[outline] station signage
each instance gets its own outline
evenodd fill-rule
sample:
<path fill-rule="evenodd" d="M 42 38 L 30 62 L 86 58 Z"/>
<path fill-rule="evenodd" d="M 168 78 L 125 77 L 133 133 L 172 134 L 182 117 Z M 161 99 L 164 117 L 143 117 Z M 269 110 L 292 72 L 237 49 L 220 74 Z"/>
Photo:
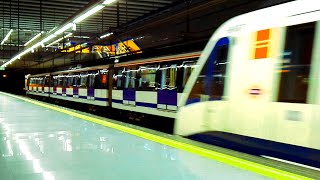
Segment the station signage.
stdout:
<path fill-rule="evenodd" d="M 94 45 L 92 49 L 92 51 L 99 53 L 105 53 L 109 55 L 120 55 L 128 53 L 141 53 L 141 47 L 131 38 L 126 40 L 125 40 L 114 43 L 107 45 Z"/>

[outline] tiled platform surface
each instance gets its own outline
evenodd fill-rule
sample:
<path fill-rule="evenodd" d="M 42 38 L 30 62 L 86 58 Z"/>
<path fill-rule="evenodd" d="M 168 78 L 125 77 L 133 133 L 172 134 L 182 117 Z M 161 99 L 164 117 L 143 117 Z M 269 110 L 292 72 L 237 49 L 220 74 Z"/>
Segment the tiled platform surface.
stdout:
<path fill-rule="evenodd" d="M 140 179 L 164 180 L 213 179 L 235 179 L 239 180 L 268 179 L 269 178 L 247 171 L 218 162 L 204 157 L 131 135 L 117 130 L 93 123 L 59 112 L 26 102 L 0 93 L 0 180 L 36 180 L 40 179 L 49 180 L 77 180 L 88 179 L 97 180 L 104 179 L 108 180 L 119 179 L 131 180 Z"/>

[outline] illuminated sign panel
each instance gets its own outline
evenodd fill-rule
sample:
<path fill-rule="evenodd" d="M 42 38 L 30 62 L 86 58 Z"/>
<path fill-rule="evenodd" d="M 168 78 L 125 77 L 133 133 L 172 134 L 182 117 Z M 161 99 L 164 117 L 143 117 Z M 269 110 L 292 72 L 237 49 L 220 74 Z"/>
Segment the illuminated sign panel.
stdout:
<path fill-rule="evenodd" d="M 91 52 L 89 47 L 85 48 L 87 45 L 88 44 L 78 44 L 78 45 L 71 47 L 66 50 L 61 51 L 64 52 L 72 52 L 77 51 L 74 53 L 81 53 L 79 52 L 86 54 L 86 53 L 90 53 Z M 84 49 L 81 49 L 82 48 Z"/>
<path fill-rule="evenodd" d="M 108 56 L 125 54 L 128 53 L 142 53 L 141 50 L 140 46 L 132 39 L 128 39 L 130 40 L 121 41 L 110 45 L 97 45 L 93 46 L 92 51 L 99 53 L 104 53 L 108 54 Z"/>

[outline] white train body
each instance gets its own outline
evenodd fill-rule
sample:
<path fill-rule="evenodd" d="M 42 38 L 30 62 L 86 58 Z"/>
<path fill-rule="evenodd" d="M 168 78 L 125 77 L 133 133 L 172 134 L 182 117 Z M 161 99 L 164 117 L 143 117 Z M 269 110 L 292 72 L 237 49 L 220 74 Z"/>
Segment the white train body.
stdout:
<path fill-rule="evenodd" d="M 184 136 L 216 131 L 256 138 L 318 150 L 320 150 L 320 57 L 319 53 L 320 45 L 320 2 L 312 0 L 299 0 L 284 4 L 256 11 L 236 17 L 226 22 L 214 33 L 198 61 L 199 68 L 192 73 L 180 101 L 181 107 L 178 112 L 175 124 L 175 133 Z M 218 58 L 222 58 L 227 46 L 226 61 Z"/>
<path fill-rule="evenodd" d="M 156 126 L 156 118 L 145 117 L 145 114 L 163 118 L 170 119 L 171 126 L 171 130 L 166 131 L 172 133 L 173 123 L 178 107 L 178 101 L 180 100 L 183 89 L 191 72 L 195 67 L 195 61 L 200 57 L 200 52 L 191 52 L 182 54 L 165 56 L 125 62 L 112 65 L 105 65 L 75 69 L 49 73 L 32 75 L 28 76 L 27 84 L 26 86 L 27 90 L 26 94 L 41 99 L 62 100 L 64 104 L 75 106 L 79 104 L 87 106 L 88 104 L 92 108 L 108 109 L 116 116 L 116 110 L 122 110 L 126 116 L 117 118 L 127 119 L 135 113 L 138 113 Z M 167 125 L 159 119 L 157 123 L 161 124 L 165 127 Z M 133 118 L 142 118 L 136 116 Z"/>

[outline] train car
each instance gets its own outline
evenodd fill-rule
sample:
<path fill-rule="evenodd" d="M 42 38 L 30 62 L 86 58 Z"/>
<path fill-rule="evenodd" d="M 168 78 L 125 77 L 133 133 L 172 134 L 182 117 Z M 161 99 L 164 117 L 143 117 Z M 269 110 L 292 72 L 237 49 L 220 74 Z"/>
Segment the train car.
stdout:
<path fill-rule="evenodd" d="M 310 0 L 299 0 L 248 13 L 231 19 L 218 28 L 209 41 L 198 61 L 199 66 L 191 75 L 180 102 L 181 106 L 177 114 L 174 133 L 200 141 L 251 153 L 256 155 L 296 162 L 313 166 L 320 167 L 320 77 L 320 57 L 318 51 L 320 47 L 320 4 Z"/>
<path fill-rule="evenodd" d="M 173 129 L 173 123 L 181 96 L 183 90 L 189 76 L 196 66 L 196 59 L 200 56 L 200 52 L 192 52 L 183 54 L 166 56 L 113 64 L 62 71 L 45 74 L 30 75 L 27 82 L 28 86 L 27 95 L 43 99 L 44 97 L 52 99 L 56 102 L 63 101 L 63 104 L 68 104 L 72 106 L 76 106 L 80 104 L 92 111 L 97 111 L 105 108 L 112 118 L 123 119 L 131 119 L 136 124 L 162 131 L 172 133 Z"/>
<path fill-rule="evenodd" d="M 32 95 L 44 97 L 49 97 L 50 79 L 50 74 L 48 73 L 46 74 L 39 74 L 31 76 L 32 75 L 27 76 L 26 83 L 26 93 L 30 95 Z"/>

